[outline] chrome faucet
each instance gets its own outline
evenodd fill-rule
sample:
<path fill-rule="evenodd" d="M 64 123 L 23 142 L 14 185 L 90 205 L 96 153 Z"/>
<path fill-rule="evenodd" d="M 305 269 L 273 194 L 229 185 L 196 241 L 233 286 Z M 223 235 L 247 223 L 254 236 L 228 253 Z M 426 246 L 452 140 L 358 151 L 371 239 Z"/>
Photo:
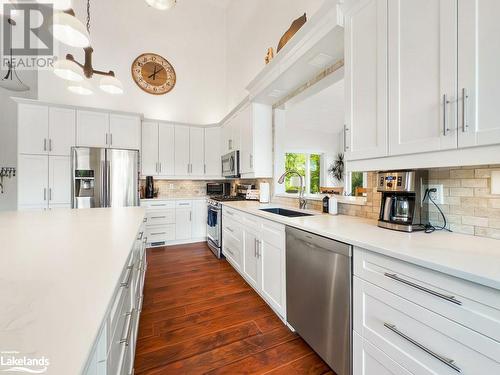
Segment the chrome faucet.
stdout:
<path fill-rule="evenodd" d="M 308 202 L 304 195 L 305 193 L 304 181 L 304 177 L 297 171 L 296 170 L 293 170 L 286 172 L 279 178 L 278 183 L 282 185 L 285 181 L 286 177 L 290 176 L 291 175 L 296 175 L 300 178 L 299 199 L 299 208 L 302 209 L 306 209 L 307 207 Z"/>

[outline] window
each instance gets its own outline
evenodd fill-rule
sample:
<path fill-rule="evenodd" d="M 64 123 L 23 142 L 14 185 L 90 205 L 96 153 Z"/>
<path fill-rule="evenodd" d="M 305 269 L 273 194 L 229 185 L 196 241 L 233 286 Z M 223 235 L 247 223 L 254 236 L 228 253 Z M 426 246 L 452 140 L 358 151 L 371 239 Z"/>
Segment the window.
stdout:
<path fill-rule="evenodd" d="M 285 172 L 298 171 L 305 179 L 305 190 L 306 194 L 319 194 L 320 190 L 321 172 L 321 154 L 296 153 L 285 153 Z M 285 184 L 285 192 L 290 194 L 297 193 L 300 187 L 300 179 L 294 175 L 286 177 Z"/>

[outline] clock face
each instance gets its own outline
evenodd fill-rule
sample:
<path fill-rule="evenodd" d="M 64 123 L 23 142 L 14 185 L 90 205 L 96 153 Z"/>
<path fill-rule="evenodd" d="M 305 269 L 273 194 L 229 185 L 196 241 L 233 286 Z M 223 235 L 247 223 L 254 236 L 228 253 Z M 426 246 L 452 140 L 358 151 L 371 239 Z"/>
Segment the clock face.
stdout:
<path fill-rule="evenodd" d="M 176 74 L 174 69 L 170 63 L 166 59 L 159 55 L 151 53 L 145 53 L 136 58 L 132 65 L 132 76 L 137 85 L 146 92 L 155 95 L 162 95 L 171 91 L 174 87 L 176 83 Z"/>

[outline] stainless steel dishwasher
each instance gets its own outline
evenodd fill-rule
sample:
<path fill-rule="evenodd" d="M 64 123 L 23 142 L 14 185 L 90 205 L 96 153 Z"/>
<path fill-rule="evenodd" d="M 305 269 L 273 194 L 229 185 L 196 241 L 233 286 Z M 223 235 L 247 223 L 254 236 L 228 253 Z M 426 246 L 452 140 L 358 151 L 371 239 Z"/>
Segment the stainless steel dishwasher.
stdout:
<path fill-rule="evenodd" d="M 286 227 L 286 272 L 287 318 L 288 322 L 296 331 L 321 357 L 338 375 L 351 375 L 352 351 L 351 347 L 352 327 L 352 292 L 352 246 L 293 228 Z"/>

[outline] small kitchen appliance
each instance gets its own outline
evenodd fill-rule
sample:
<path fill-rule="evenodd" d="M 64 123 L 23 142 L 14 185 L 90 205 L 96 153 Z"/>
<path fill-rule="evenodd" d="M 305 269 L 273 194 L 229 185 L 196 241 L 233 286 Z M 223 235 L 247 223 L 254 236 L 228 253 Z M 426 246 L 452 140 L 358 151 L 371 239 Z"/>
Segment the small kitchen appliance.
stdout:
<path fill-rule="evenodd" d="M 154 197 L 154 185 L 153 176 L 147 176 L 146 178 L 145 197 L 147 199 L 153 199 Z"/>
<path fill-rule="evenodd" d="M 240 176 L 239 168 L 240 158 L 240 152 L 236 150 L 222 156 L 221 160 L 222 164 L 222 176 L 226 178 L 239 178 Z"/>
<path fill-rule="evenodd" d="M 429 221 L 429 207 L 427 203 L 424 203 L 424 196 L 428 182 L 428 171 L 424 170 L 403 170 L 395 171 L 379 172 L 377 178 L 377 191 L 382 193 L 381 205 L 378 226 L 389 229 L 406 232 L 410 232 L 424 230 Z"/>
<path fill-rule="evenodd" d="M 214 196 L 230 196 L 231 194 L 231 183 L 213 182 L 209 183 L 207 183 L 206 186 L 207 195 L 211 197 Z"/>

